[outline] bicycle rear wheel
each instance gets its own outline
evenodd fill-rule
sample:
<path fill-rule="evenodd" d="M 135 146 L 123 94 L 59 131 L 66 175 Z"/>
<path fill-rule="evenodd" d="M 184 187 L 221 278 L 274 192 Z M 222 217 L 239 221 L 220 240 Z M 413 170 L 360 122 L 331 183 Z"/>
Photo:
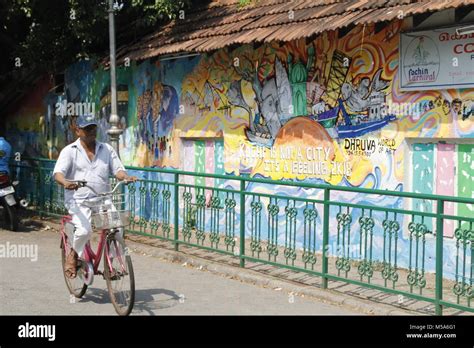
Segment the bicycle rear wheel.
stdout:
<path fill-rule="evenodd" d="M 110 295 L 111 301 L 117 313 L 123 316 L 129 315 L 133 308 L 135 297 L 135 285 L 133 269 L 131 258 L 127 253 L 123 241 L 115 239 L 114 237 L 109 237 L 106 242 L 104 258 L 104 276 L 106 280 L 108 290 Z"/>
<path fill-rule="evenodd" d="M 63 273 L 64 278 L 69 292 L 77 298 L 81 298 L 85 293 L 88 287 L 83 281 L 80 272 L 82 272 L 82 268 L 78 268 L 76 277 L 72 279 L 67 277 L 65 271 L 65 267 L 67 256 L 71 249 L 68 245 L 67 241 L 65 247 L 64 242 L 65 241 L 61 240 L 61 253 Z"/>

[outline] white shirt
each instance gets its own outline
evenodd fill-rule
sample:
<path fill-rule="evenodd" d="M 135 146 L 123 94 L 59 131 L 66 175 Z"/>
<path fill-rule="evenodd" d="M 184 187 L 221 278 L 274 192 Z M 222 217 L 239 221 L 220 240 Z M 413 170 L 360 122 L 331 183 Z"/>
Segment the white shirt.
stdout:
<path fill-rule="evenodd" d="M 53 175 L 56 173 L 62 173 L 67 180 L 83 180 L 87 181 L 87 185 L 91 186 L 98 192 L 105 192 L 110 190 L 109 179 L 110 175 L 116 175 L 118 171 L 125 170 L 117 154 L 111 145 L 96 141 L 95 155 L 92 161 L 89 158 L 79 139 L 64 147 L 59 156 L 53 171 Z M 76 202 L 86 198 L 91 198 L 96 195 L 87 187 L 81 187 L 77 191 L 71 190 L 65 190 L 65 203 L 67 207 L 74 200 Z"/>

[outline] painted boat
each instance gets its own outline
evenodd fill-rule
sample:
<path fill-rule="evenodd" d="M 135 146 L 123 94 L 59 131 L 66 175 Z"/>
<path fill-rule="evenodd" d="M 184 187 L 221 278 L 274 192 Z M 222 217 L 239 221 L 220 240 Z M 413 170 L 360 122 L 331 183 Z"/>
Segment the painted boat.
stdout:
<path fill-rule="evenodd" d="M 386 126 L 390 122 L 396 120 L 396 115 L 387 115 L 382 119 L 374 121 L 370 121 L 361 123 L 356 125 L 340 125 L 336 127 L 337 132 L 339 138 L 352 138 L 359 137 L 363 135 L 380 129 Z"/>
<path fill-rule="evenodd" d="M 330 128 L 334 127 L 336 122 L 339 111 L 339 106 L 337 106 L 329 110 L 323 112 L 317 115 L 310 116 L 312 117 L 312 118 L 318 122 L 325 128 Z"/>
<path fill-rule="evenodd" d="M 270 148 L 273 144 L 274 140 L 271 136 L 269 132 L 264 133 L 256 132 L 258 131 L 253 131 L 249 129 L 245 129 L 245 133 L 249 141 L 257 145 L 264 146 Z"/>
<path fill-rule="evenodd" d="M 380 129 L 386 126 L 390 122 L 396 120 L 396 116 L 392 114 L 386 116 L 378 120 L 370 121 L 363 121 L 353 125 L 352 120 L 358 115 L 355 115 L 351 118 L 347 112 L 343 104 L 342 100 L 338 100 L 339 107 L 342 112 L 344 120 L 344 125 L 340 125 L 336 126 L 337 133 L 339 138 L 352 138 L 359 137 L 363 135 Z"/>

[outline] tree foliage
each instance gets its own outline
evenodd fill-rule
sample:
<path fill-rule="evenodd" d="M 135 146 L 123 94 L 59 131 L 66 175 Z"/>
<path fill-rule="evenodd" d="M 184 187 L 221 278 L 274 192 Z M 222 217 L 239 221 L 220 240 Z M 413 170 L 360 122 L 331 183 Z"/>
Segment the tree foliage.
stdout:
<path fill-rule="evenodd" d="M 108 8 L 108 0 L 0 0 L 0 42 L 2 50 L 0 57 L 0 86 L 8 82 L 14 70 L 35 68 L 35 71 L 52 72 L 60 70 L 81 56 L 96 57 L 102 57 L 107 54 L 109 45 Z M 189 0 L 114 0 L 116 6 L 115 13 L 115 22 L 117 42 L 117 47 L 138 38 L 153 29 L 177 16 L 180 10 L 189 10 L 193 6 L 202 5 L 203 1 Z"/>

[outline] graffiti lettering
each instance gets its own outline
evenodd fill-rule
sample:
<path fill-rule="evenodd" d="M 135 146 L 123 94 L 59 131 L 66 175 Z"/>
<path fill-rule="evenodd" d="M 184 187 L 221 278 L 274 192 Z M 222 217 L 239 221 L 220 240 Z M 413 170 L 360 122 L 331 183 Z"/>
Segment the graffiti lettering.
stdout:
<path fill-rule="evenodd" d="M 264 163 L 264 171 L 268 172 L 270 171 L 274 171 L 279 172 L 280 170 L 280 163 L 279 161 L 269 160 L 265 160 Z"/>
<path fill-rule="evenodd" d="M 347 150 L 354 150 L 367 151 L 371 152 L 375 150 L 375 144 L 376 146 L 375 140 L 359 139 L 345 139 L 344 142 L 344 148 Z"/>
<path fill-rule="evenodd" d="M 339 162 L 333 161 L 331 162 L 332 166 L 332 169 L 331 174 L 334 175 L 341 175 L 350 176 L 351 174 L 351 168 L 349 163 L 347 162 Z"/>
<path fill-rule="evenodd" d="M 379 146 L 385 146 L 390 148 L 395 149 L 395 139 L 391 139 L 385 138 L 387 139 L 379 139 Z"/>
<path fill-rule="evenodd" d="M 273 147 L 271 148 L 270 149 L 270 157 L 274 159 L 277 157 L 277 152 L 275 148 Z"/>
<path fill-rule="evenodd" d="M 329 171 L 328 169 L 327 162 L 320 162 L 322 161 L 315 162 L 311 162 L 293 161 L 291 166 L 293 175 L 294 174 L 298 174 L 317 175 L 327 175 Z"/>
<path fill-rule="evenodd" d="M 247 146 L 243 143 L 242 142 L 240 149 L 240 153 L 239 153 L 241 158 L 252 159 L 261 159 L 265 158 L 266 150 L 266 148 L 261 146 Z"/>
<path fill-rule="evenodd" d="M 376 152 L 381 153 L 390 153 L 394 151 L 396 143 L 394 139 L 382 138 L 377 140 L 373 139 L 344 139 L 344 148 L 349 155 L 360 156 L 370 156 Z"/>
<path fill-rule="evenodd" d="M 317 160 L 323 160 L 327 161 L 329 158 L 330 153 L 331 149 L 330 148 L 316 147 L 307 147 L 306 150 L 306 159 L 310 161 Z M 324 152 L 324 158 L 322 153 L 322 152 Z"/>
<path fill-rule="evenodd" d="M 287 146 L 289 147 L 281 147 L 280 150 L 280 158 L 283 159 L 290 159 L 292 156 L 292 152 L 293 150 L 291 146 Z"/>

